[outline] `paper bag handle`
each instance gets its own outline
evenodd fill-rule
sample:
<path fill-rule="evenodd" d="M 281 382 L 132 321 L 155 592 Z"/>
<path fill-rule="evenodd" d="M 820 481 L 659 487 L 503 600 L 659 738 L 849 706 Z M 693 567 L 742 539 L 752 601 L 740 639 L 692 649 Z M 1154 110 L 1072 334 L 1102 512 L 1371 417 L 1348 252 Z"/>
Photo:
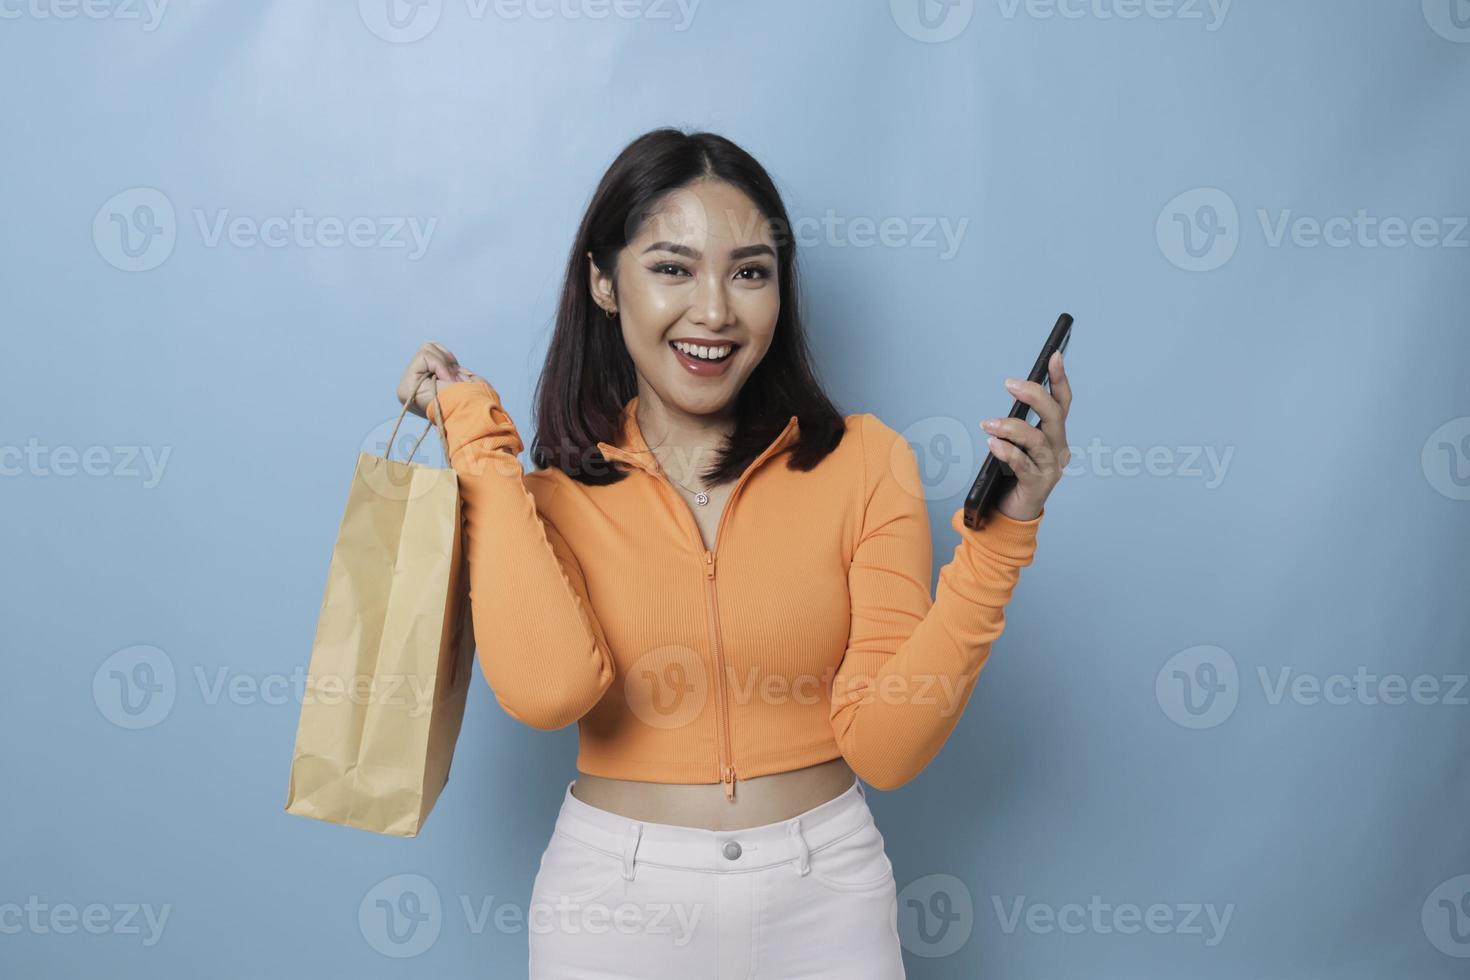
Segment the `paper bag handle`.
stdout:
<path fill-rule="evenodd" d="M 438 396 L 437 378 L 431 373 L 424 376 L 433 383 L 434 403 L 439 410 L 438 414 L 442 448 L 446 464 L 450 464 L 447 433 L 443 422 L 444 414 Z M 424 378 L 421 378 L 409 399 L 405 401 L 396 420 L 385 449 L 383 459 L 390 457 L 398 429 L 408 409 L 409 405 L 416 396 Z M 420 445 L 435 423 L 430 422 L 425 428 L 411 450 L 405 462 L 411 462 Z"/>

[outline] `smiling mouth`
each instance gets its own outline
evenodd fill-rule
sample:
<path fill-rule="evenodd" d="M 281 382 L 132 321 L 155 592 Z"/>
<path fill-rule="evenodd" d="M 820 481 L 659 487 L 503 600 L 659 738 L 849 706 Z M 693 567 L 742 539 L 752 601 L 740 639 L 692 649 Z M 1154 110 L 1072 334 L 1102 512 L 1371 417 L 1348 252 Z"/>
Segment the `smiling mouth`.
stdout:
<path fill-rule="evenodd" d="M 741 345 L 730 342 L 725 342 L 719 345 L 703 345 L 688 343 L 681 341 L 670 341 L 668 345 L 684 372 L 689 376 L 701 378 L 720 378 L 728 372 L 733 361 L 734 354 Z"/>
<path fill-rule="evenodd" d="M 700 345 L 671 340 L 668 345 L 677 352 L 695 360 L 711 363 L 719 363 L 730 358 L 740 345 L 732 342 L 726 342 L 716 345 Z"/>

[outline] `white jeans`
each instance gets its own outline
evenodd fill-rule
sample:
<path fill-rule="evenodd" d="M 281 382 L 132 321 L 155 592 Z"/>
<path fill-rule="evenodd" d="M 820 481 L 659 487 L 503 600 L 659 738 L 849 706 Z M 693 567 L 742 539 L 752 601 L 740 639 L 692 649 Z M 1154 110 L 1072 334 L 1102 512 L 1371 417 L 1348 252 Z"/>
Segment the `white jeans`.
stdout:
<path fill-rule="evenodd" d="M 745 829 L 723 831 L 631 820 L 575 798 L 569 782 L 554 829 L 534 882 L 528 919 L 531 980 L 660 980 L 762 980 L 775 977 L 784 980 L 899 980 L 905 976 L 897 927 L 897 897 L 893 869 L 859 781 L 841 795 L 788 820 Z"/>

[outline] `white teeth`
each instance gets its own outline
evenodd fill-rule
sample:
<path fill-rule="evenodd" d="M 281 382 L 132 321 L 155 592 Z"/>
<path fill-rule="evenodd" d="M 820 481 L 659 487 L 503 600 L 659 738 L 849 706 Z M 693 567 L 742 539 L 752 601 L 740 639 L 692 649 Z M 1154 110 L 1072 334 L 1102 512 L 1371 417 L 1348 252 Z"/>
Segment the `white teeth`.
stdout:
<path fill-rule="evenodd" d="M 689 355 L 702 359 L 716 361 L 722 359 L 730 354 L 733 349 L 733 345 L 728 345 L 721 347 L 712 347 L 700 345 L 694 345 L 683 342 L 675 341 L 672 345 L 677 349 Z"/>

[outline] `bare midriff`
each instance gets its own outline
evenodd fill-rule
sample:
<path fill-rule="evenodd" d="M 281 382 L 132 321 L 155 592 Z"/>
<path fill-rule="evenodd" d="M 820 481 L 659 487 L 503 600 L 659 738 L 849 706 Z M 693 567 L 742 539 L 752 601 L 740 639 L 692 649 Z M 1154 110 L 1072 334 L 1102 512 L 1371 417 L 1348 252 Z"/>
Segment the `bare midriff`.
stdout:
<path fill-rule="evenodd" d="M 671 784 L 609 778 L 579 772 L 571 791 L 577 799 L 592 806 L 636 820 L 714 830 L 736 830 L 783 821 L 836 798 L 852 786 L 856 776 L 844 758 L 840 757 L 818 764 L 791 771 L 741 779 L 737 798 L 729 800 L 721 784 Z"/>

